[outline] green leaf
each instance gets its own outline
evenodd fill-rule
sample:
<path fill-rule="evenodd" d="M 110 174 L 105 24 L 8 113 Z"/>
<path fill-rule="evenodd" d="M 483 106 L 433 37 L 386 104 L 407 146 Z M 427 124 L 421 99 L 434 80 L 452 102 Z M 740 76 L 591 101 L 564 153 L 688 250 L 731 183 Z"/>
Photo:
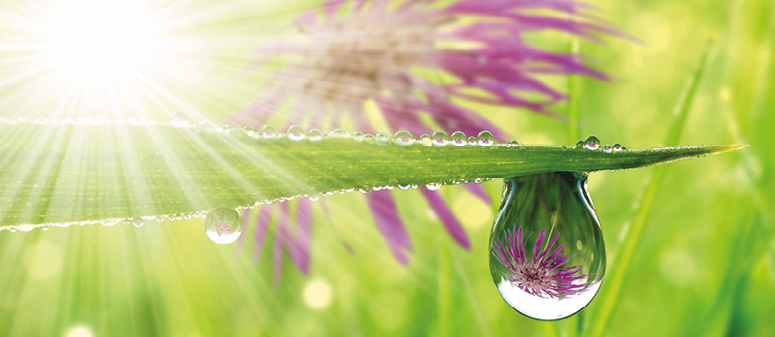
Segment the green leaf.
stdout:
<path fill-rule="evenodd" d="M 564 147 L 495 145 L 487 146 L 401 146 L 388 143 L 383 145 L 346 139 L 326 138 L 318 142 L 290 140 L 287 136 L 255 139 L 240 129 L 223 132 L 158 125 L 135 126 L 115 124 L 87 125 L 52 125 L 19 124 L 0 126 L 0 134 L 6 135 L 0 146 L 3 155 L 0 173 L 0 216 L 3 226 L 26 224 L 67 223 L 161 215 L 177 215 L 210 210 L 219 207 L 249 207 L 259 202 L 352 189 L 368 189 L 390 185 L 423 185 L 431 183 L 453 183 L 481 178 L 500 178 L 554 171 L 589 171 L 633 168 L 666 163 L 734 150 L 741 146 L 713 146 L 628 150 L 616 153 Z M 20 226 L 25 231 L 33 226 Z"/>

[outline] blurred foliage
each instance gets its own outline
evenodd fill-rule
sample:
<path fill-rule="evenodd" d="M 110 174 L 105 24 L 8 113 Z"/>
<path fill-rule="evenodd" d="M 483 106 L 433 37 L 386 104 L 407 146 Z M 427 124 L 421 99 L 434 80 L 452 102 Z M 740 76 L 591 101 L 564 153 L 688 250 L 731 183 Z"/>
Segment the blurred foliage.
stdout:
<path fill-rule="evenodd" d="M 272 287 L 271 251 L 265 246 L 256 266 L 247 252 L 213 244 L 205 237 L 200 219 L 147 225 L 139 229 L 128 226 L 93 226 L 0 235 L 0 336 L 59 336 L 85 326 L 99 336 L 142 335 L 148 336 L 371 335 L 578 335 L 586 330 L 601 301 L 598 297 L 579 316 L 553 323 L 534 321 L 515 312 L 502 301 L 489 276 L 487 263 L 489 228 L 497 205 L 484 205 L 462 188 L 445 186 L 441 191 L 463 221 L 473 242 L 470 253 L 453 244 L 418 192 L 396 191 L 400 213 L 406 217 L 415 252 L 407 268 L 394 260 L 374 227 L 364 200 L 358 195 L 337 195 L 327 198 L 336 232 L 318 209 L 315 219 L 311 276 L 305 278 L 286 262 L 280 287 Z M 604 16 L 647 43 L 643 45 L 613 40 L 607 47 L 581 41 L 580 52 L 599 61 L 599 66 L 619 79 L 607 84 L 578 78 L 580 135 L 596 134 L 603 142 L 641 148 L 661 145 L 669 130 L 672 109 L 710 34 L 718 36 L 681 139 L 683 145 L 750 143 L 750 148 L 728 155 L 675 164 L 665 174 L 638 245 L 628 265 L 616 264 L 624 230 L 632 220 L 632 204 L 641 198 L 650 169 L 595 173 L 590 176 L 590 188 L 603 228 L 611 268 L 629 269 L 606 330 L 606 336 L 686 336 L 775 336 L 775 243 L 772 233 L 775 158 L 772 154 L 775 98 L 771 93 L 775 74 L 775 4 L 767 0 L 733 1 L 712 0 L 627 2 L 607 0 L 593 2 L 605 9 Z M 296 0 L 259 2 L 232 11 L 233 21 L 203 22 L 197 34 L 248 36 L 250 32 L 269 32 L 312 4 Z M 474 107 L 511 131 L 521 144 L 568 145 L 568 124 L 526 112 Z M 256 91 L 251 78 L 228 82 L 230 75 L 211 73 L 213 83 L 227 83 L 234 94 L 217 101 L 214 94 L 191 99 L 222 118 L 244 105 Z M 558 50 L 568 50 L 568 37 L 556 36 L 539 42 Z M 246 62 L 232 55 L 212 59 L 238 67 Z M 262 39 L 240 41 L 244 48 L 232 50 L 239 57 Z M 484 183 L 495 201 L 501 190 L 499 181 Z M 341 247 L 336 233 L 353 245 L 354 256 Z M 252 224 L 243 235 L 254 236 Z M 241 249 L 252 251 L 251 239 Z M 201 4 L 199 10 L 215 6 Z M 556 106 L 563 113 L 568 106 Z"/>

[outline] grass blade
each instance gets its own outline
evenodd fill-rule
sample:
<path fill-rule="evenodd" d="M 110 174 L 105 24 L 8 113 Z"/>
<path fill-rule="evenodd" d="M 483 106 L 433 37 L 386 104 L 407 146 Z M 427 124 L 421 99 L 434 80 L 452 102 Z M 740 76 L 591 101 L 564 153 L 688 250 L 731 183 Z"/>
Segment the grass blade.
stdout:
<path fill-rule="evenodd" d="M 585 335 L 594 336 L 602 336 L 604 333 L 611 316 L 618 302 L 620 293 L 627 273 L 627 268 L 641 237 L 643 229 L 648 220 L 649 214 L 656 197 L 660 185 L 665 173 L 665 166 L 655 168 L 647 184 L 646 189 L 638 206 L 635 210 L 635 214 L 625 240 L 615 261 L 615 268 L 610 268 L 610 273 L 605 281 L 598 296 L 600 309 L 590 317 L 590 328 Z M 674 119 L 672 123 L 665 142 L 665 146 L 674 146 L 679 141 L 685 125 L 698 84 L 702 77 L 714 41 L 712 38 L 708 43 L 700 58 L 697 68 L 689 78 L 685 88 L 674 110 Z"/>
<path fill-rule="evenodd" d="M 223 207 L 249 207 L 258 201 L 267 203 L 286 198 L 354 189 L 368 190 L 375 186 L 444 183 L 448 184 L 480 178 L 498 178 L 557 171 L 589 171 L 634 168 L 667 163 L 735 150 L 742 146 L 710 146 L 628 150 L 617 153 L 560 147 L 495 145 L 491 146 L 423 146 L 419 144 L 408 146 L 369 144 L 348 139 L 327 139 L 317 142 L 291 140 L 287 138 L 254 139 L 242 133 L 200 132 L 192 129 L 158 126 L 101 125 L 97 126 L 16 125 L 0 127 L 0 135 L 6 135 L 5 141 L 0 140 L 0 196 L 5 206 L 0 211 L 0 229 L 15 225 L 21 230 L 33 229 L 29 225 L 96 221 L 106 219 L 125 219 L 139 216 L 180 215 Z M 15 134 L 56 134 L 58 141 L 46 143 L 19 141 Z"/>

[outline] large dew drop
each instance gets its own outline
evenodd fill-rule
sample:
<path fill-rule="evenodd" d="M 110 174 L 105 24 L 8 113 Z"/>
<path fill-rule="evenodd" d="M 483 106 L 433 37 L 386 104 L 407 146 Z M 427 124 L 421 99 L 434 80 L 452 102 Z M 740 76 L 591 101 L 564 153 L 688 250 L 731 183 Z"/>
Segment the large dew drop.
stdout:
<path fill-rule="evenodd" d="M 593 298 L 599 289 L 605 270 L 605 251 L 601 228 L 586 186 L 586 175 L 566 172 L 558 172 L 506 179 L 500 207 L 496 217 L 489 242 L 490 252 L 489 264 L 492 277 L 503 299 L 512 307 L 526 316 L 541 320 L 556 320 L 570 316 L 584 308 Z"/>
<path fill-rule="evenodd" d="M 204 225 L 207 236 L 214 242 L 218 244 L 229 244 L 237 240 L 242 232 L 243 226 L 243 221 L 240 215 L 236 210 L 227 208 L 218 208 L 208 213 L 205 219 Z"/>

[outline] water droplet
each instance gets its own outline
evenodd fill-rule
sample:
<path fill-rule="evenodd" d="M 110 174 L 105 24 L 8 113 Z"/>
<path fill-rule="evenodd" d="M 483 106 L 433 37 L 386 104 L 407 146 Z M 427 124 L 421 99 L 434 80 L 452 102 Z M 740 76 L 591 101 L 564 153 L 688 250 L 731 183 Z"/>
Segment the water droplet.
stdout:
<path fill-rule="evenodd" d="M 600 141 L 597 136 L 591 135 L 584 141 L 584 147 L 589 150 L 597 150 L 600 146 Z"/>
<path fill-rule="evenodd" d="M 477 145 L 478 142 L 476 137 L 471 136 L 471 137 L 468 138 L 468 144 L 474 146 L 472 145 Z"/>
<path fill-rule="evenodd" d="M 187 117 L 183 112 L 179 111 L 175 111 L 172 115 L 172 119 L 170 120 L 170 124 L 171 126 L 180 128 L 189 126 L 189 122 Z"/>
<path fill-rule="evenodd" d="M 424 134 L 419 137 L 419 143 L 423 145 L 424 146 L 432 146 L 433 144 L 432 140 L 430 136 L 426 134 Z"/>
<path fill-rule="evenodd" d="M 407 185 L 399 184 L 397 185 L 399 189 L 403 190 L 407 190 L 411 188 L 412 187 L 411 184 L 405 184 Z"/>
<path fill-rule="evenodd" d="M 392 141 L 395 145 L 402 146 L 408 146 L 414 144 L 415 140 L 413 136 L 410 132 L 403 130 L 404 131 L 399 131 L 395 133 L 392 139 Z"/>
<path fill-rule="evenodd" d="M 243 221 L 240 215 L 236 210 L 228 208 L 218 208 L 208 213 L 205 219 L 204 226 L 207 236 L 214 242 L 218 244 L 229 244 L 235 241 L 239 237 L 242 232 L 243 226 Z"/>
<path fill-rule="evenodd" d="M 49 227 L 50 226 L 45 226 L 40 228 L 42 229 L 40 230 L 44 231 L 48 231 Z"/>
<path fill-rule="evenodd" d="M 577 142 L 575 146 L 577 148 L 583 148 L 585 144 L 585 141 L 584 140 L 581 140 L 577 141 Z"/>
<path fill-rule="evenodd" d="M 443 185 L 444 184 L 431 182 L 432 183 L 427 183 L 425 186 L 427 190 L 434 191 L 439 190 Z"/>
<path fill-rule="evenodd" d="M 354 141 L 359 142 L 363 142 L 364 138 L 365 135 L 361 132 L 359 131 L 355 131 L 352 137 Z"/>
<path fill-rule="evenodd" d="M 432 142 L 434 146 L 446 146 L 449 142 L 449 137 L 446 132 L 442 131 L 436 131 L 432 136 Z"/>
<path fill-rule="evenodd" d="M 503 196 L 490 237 L 490 267 L 491 275 L 503 299 L 512 307 L 524 315 L 541 320 L 553 320 L 565 318 L 584 308 L 593 298 L 599 289 L 605 269 L 605 251 L 601 228 L 587 189 L 586 177 L 568 172 L 557 172 L 505 179 Z"/>
<path fill-rule="evenodd" d="M 466 135 L 463 132 L 459 131 L 455 131 L 451 136 L 451 144 L 457 146 L 462 146 L 466 145 L 467 141 Z"/>
<path fill-rule="evenodd" d="M 390 141 L 390 137 L 385 133 L 377 133 L 375 136 L 375 143 L 378 145 L 387 145 Z"/>
<path fill-rule="evenodd" d="M 318 195 L 312 195 L 314 196 L 309 196 L 308 200 L 309 199 L 311 201 L 315 201 L 319 200 L 320 196 Z"/>
<path fill-rule="evenodd" d="M 326 138 L 331 139 L 345 139 L 350 138 L 350 134 L 347 130 L 341 129 L 336 129 L 329 132 L 326 136 Z"/>
<path fill-rule="evenodd" d="M 603 151 L 606 153 L 611 153 L 612 151 L 612 147 L 610 145 L 606 145 L 603 147 Z"/>
<path fill-rule="evenodd" d="M 249 137 L 254 137 L 256 133 L 253 127 L 248 125 L 249 126 L 245 126 L 243 129 L 245 132 Z"/>
<path fill-rule="evenodd" d="M 134 217 L 132 223 L 133 221 L 133 225 L 138 228 L 143 226 L 144 222 L 144 220 L 140 217 Z"/>
<path fill-rule="evenodd" d="M 293 125 L 288 129 L 287 133 L 287 137 L 292 140 L 296 141 L 300 141 L 304 139 L 305 137 L 305 133 L 302 127 L 298 125 Z"/>
<path fill-rule="evenodd" d="M 275 128 L 270 125 L 266 125 L 262 128 L 261 133 L 264 138 L 271 138 L 275 137 L 276 133 L 276 132 Z"/>
<path fill-rule="evenodd" d="M 321 140 L 322 140 L 323 134 L 319 129 L 312 129 L 308 132 L 307 137 L 310 142 L 317 142 Z"/>
<path fill-rule="evenodd" d="M 363 142 L 366 144 L 370 144 L 374 142 L 375 141 L 375 137 L 373 135 L 369 134 L 365 134 L 363 138 Z"/>
<path fill-rule="evenodd" d="M 623 148 L 619 143 L 615 143 L 613 146 L 613 151 L 615 152 L 619 152 L 623 150 Z"/>
<path fill-rule="evenodd" d="M 514 146 L 518 146 L 520 144 L 515 140 L 511 140 L 513 141 L 510 141 L 506 144 L 510 147 Z"/>
<path fill-rule="evenodd" d="M 475 183 L 480 184 L 484 182 L 484 179 L 482 178 L 476 178 L 474 181 Z"/>
<path fill-rule="evenodd" d="M 488 131 L 484 131 L 480 132 L 477 138 L 478 145 L 483 146 L 492 146 L 494 143 L 494 137 L 492 133 Z"/>

